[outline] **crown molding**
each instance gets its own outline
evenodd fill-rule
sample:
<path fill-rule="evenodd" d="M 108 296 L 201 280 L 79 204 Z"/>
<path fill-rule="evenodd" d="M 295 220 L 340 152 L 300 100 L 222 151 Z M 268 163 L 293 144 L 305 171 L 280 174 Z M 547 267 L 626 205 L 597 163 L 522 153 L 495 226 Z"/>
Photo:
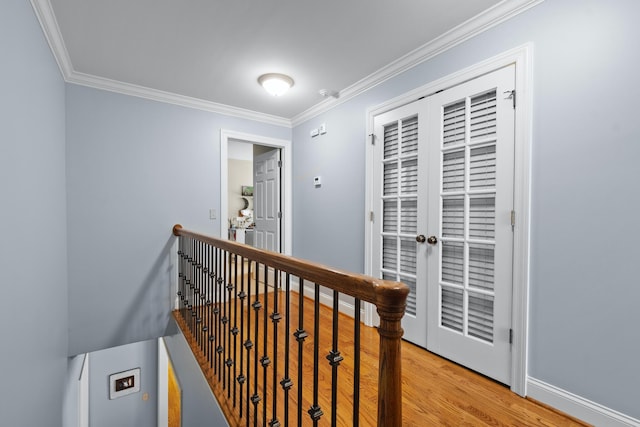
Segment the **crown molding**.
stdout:
<path fill-rule="evenodd" d="M 63 77 L 66 82 L 118 93 L 181 106 L 280 126 L 291 128 L 293 123 L 287 118 L 266 114 L 250 110 L 190 97 L 91 75 L 78 72 L 74 70 L 54 13 L 49 0 L 31 0 L 32 6 Z"/>
<path fill-rule="evenodd" d="M 146 87 L 81 73 L 73 71 L 66 81 L 70 83 L 142 98 L 215 113 L 291 128 L 292 124 L 291 120 L 283 117 L 276 116 L 236 107 L 163 91 Z"/>
<path fill-rule="evenodd" d="M 337 99 L 327 99 L 317 104 L 305 111 L 293 117 L 292 124 L 296 126 L 347 101 L 421 63 L 426 61 L 503 22 L 543 2 L 545 0 L 503 0 L 503 1 L 475 16 L 433 40 L 412 51 L 341 91 Z"/>
<path fill-rule="evenodd" d="M 35 13 L 65 81 L 90 87 L 211 112 L 290 128 L 298 125 L 341 104 L 423 62 L 543 2 L 545 0 L 505 0 L 470 19 L 430 42 L 416 49 L 341 91 L 337 99 L 326 99 L 290 119 L 167 92 L 77 72 L 73 68 L 72 64 L 49 0 L 30 0 Z"/>
<path fill-rule="evenodd" d="M 65 45 L 54 13 L 49 0 L 31 0 L 31 4 L 55 59 L 61 72 L 63 77 L 66 81 L 73 71 L 71 60 Z"/>

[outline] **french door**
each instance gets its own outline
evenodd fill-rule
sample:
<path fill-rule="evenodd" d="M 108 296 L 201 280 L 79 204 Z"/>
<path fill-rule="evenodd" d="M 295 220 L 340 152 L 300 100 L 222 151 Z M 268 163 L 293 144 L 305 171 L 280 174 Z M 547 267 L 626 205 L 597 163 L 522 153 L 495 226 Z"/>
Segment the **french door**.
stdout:
<path fill-rule="evenodd" d="M 406 339 L 504 383 L 510 384 L 511 360 L 510 335 L 512 299 L 513 232 L 512 228 L 514 144 L 514 113 L 512 95 L 515 78 L 515 66 L 509 66 L 376 117 L 374 121 L 377 146 L 374 153 L 377 184 L 376 233 L 378 237 L 373 239 L 374 268 L 382 278 L 403 281 L 411 288 L 403 325 Z"/>
<path fill-rule="evenodd" d="M 426 167 L 419 167 L 426 155 L 426 100 L 420 100 L 375 117 L 374 126 L 376 148 L 374 152 L 375 172 L 374 199 L 377 203 L 374 216 L 378 236 L 372 240 L 372 252 L 374 256 L 373 268 L 383 279 L 403 282 L 411 288 L 403 321 L 404 338 L 422 347 L 426 347 L 427 302 L 425 285 L 426 281 L 426 247 L 416 243 L 416 237 L 426 225 L 427 205 Z"/>

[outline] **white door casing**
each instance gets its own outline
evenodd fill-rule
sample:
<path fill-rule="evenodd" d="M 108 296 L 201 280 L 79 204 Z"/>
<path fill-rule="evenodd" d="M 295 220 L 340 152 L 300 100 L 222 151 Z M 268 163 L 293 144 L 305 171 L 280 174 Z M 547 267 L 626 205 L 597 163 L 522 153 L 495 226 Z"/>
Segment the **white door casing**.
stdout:
<path fill-rule="evenodd" d="M 366 144 L 367 149 L 366 176 L 366 196 L 365 273 L 376 276 L 380 274 L 375 270 L 376 260 L 375 242 L 379 234 L 377 223 L 380 217 L 380 199 L 376 198 L 376 189 L 380 182 L 375 178 L 377 163 L 375 153 L 381 142 L 373 138 L 376 117 L 420 99 L 430 96 L 510 65 L 515 65 L 515 90 L 517 97 L 517 107 L 515 111 L 516 128 L 515 132 L 513 207 L 513 273 L 512 320 L 511 325 L 513 342 L 511 348 L 511 390 L 522 396 L 527 395 L 527 357 L 529 262 L 530 208 L 530 179 L 532 89 L 532 45 L 528 43 L 505 52 L 415 89 L 368 110 L 368 118 Z M 370 325 L 376 325 L 378 318 L 373 305 L 365 304 L 364 321 Z"/>
<path fill-rule="evenodd" d="M 228 145 L 230 140 L 236 140 L 248 143 L 277 148 L 281 150 L 282 172 L 282 177 L 281 184 L 282 190 L 280 203 L 282 207 L 282 223 L 280 248 L 282 253 L 291 255 L 292 241 L 292 154 L 291 141 L 223 129 L 220 130 L 220 199 L 219 203 L 220 209 L 219 221 L 220 235 L 223 239 L 227 239 L 228 221 L 227 214 L 222 214 L 228 212 L 228 188 L 227 184 L 228 174 Z"/>

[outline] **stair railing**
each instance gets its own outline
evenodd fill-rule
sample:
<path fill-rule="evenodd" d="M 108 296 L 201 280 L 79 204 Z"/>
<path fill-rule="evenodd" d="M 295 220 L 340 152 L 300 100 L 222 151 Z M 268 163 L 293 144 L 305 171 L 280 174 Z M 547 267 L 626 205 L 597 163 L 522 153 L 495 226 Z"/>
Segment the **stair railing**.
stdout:
<path fill-rule="evenodd" d="M 360 413 L 361 392 L 370 388 L 361 385 L 360 322 L 363 301 L 374 304 L 380 319 L 377 386 L 377 417 L 374 423 L 382 427 L 402 426 L 401 339 L 403 332 L 401 324 L 409 288 L 404 284 L 341 271 L 315 263 L 186 230 L 175 224 L 173 234 L 178 237 L 178 295 L 180 307 L 174 311 L 174 317 L 188 340 L 227 418 L 231 425 L 280 426 L 311 424 L 316 427 L 327 411 L 331 426 L 346 425 L 359 426 L 364 415 Z M 347 338 L 348 349 L 340 348 L 347 318 L 339 312 L 340 301 L 353 307 L 352 339 Z M 323 298 L 332 305 L 330 320 L 321 321 L 320 303 Z M 313 320 L 305 319 L 305 304 L 313 304 Z M 304 298 L 304 290 L 310 283 L 313 290 L 313 299 Z M 322 346 L 330 346 L 324 362 L 320 356 Z M 340 384 L 354 384 L 347 396 Z M 344 416 L 345 406 L 351 413 L 348 419 Z"/>

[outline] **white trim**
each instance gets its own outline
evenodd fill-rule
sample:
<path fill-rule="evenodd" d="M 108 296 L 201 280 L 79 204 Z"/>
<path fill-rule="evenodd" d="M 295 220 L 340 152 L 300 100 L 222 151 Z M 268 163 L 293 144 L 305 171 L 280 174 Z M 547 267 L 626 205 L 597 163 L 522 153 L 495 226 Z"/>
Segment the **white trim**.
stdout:
<path fill-rule="evenodd" d="M 504 0 L 450 30 L 442 35 L 394 61 L 352 85 L 340 91 L 338 98 L 326 99 L 305 111 L 293 117 L 292 123 L 294 127 L 349 100 L 374 87 L 446 51 L 483 32 L 488 30 L 517 15 L 543 2 L 545 0 Z"/>
<path fill-rule="evenodd" d="M 355 305 L 342 300 L 340 300 L 338 306 L 338 311 L 352 318 L 355 318 Z M 311 300 L 315 300 L 315 292 L 314 285 L 309 282 L 306 282 L 303 290 L 304 292 L 304 296 Z M 333 307 L 333 296 L 321 291 L 320 294 L 320 303 L 329 307 Z M 297 276 L 293 276 L 290 283 L 291 291 L 300 293 L 299 279 Z M 325 287 L 324 289 L 330 289 Z"/>
<path fill-rule="evenodd" d="M 67 82 L 89 87 L 142 98 L 220 114 L 291 128 L 292 124 L 290 119 L 249 110 L 154 89 L 78 72 L 73 69 L 72 63 L 53 10 L 49 0 L 31 0 L 32 6 L 64 79 Z"/>
<path fill-rule="evenodd" d="M 367 135 L 373 134 L 375 116 L 407 104 L 420 98 L 465 82 L 510 64 L 516 64 L 516 89 L 517 97 L 515 147 L 515 155 L 514 204 L 516 212 L 516 224 L 514 232 L 514 263 L 513 270 L 514 284 L 519 284 L 513 288 L 513 314 L 512 326 L 514 333 L 514 341 L 512 349 L 512 365 L 511 390 L 522 396 L 526 395 L 526 384 L 528 345 L 529 248 L 530 226 L 530 169 L 532 132 L 531 128 L 532 114 L 532 44 L 525 44 L 411 91 L 367 110 Z M 372 222 L 368 220 L 369 211 L 373 211 L 373 148 L 367 136 L 366 146 L 366 165 L 365 214 L 367 218 L 365 222 L 365 273 L 373 276 L 371 243 L 373 236 Z M 377 316 L 372 305 L 366 304 L 364 319 L 366 324 L 372 325 Z"/>
<path fill-rule="evenodd" d="M 220 218 L 220 238 L 227 239 L 226 235 L 228 227 L 227 217 L 228 207 L 228 143 L 230 139 L 245 141 L 249 143 L 280 148 L 282 151 L 282 157 L 284 172 L 282 201 L 283 199 L 283 232 L 284 238 L 282 243 L 281 252 L 287 255 L 291 255 L 292 245 L 292 149 L 290 140 L 277 139 L 263 136 L 244 133 L 221 129 L 220 136 L 220 210 L 219 214 Z"/>
<path fill-rule="evenodd" d="M 236 107 L 163 91 L 132 84 L 86 74 L 73 71 L 66 80 L 67 82 L 108 91 L 171 104 L 250 120 L 291 128 L 291 120 L 285 118 Z"/>
<path fill-rule="evenodd" d="M 534 378 L 528 377 L 528 388 L 530 397 L 583 421 L 597 426 L 618 427 L 640 427 L 640 420 L 631 417 L 567 391 Z"/>
<path fill-rule="evenodd" d="M 79 379 L 78 400 L 78 427 L 89 427 L 89 352 L 84 355 L 83 363 Z"/>
<path fill-rule="evenodd" d="M 128 95 L 182 106 L 292 128 L 347 101 L 415 66 L 495 26 L 535 6 L 545 0 L 505 0 L 484 11 L 433 40 L 396 60 L 341 91 L 338 98 L 326 99 L 290 119 L 180 95 L 77 72 L 74 69 L 49 0 L 31 0 L 32 6 L 57 63 L 66 82 L 72 83 Z"/>
<path fill-rule="evenodd" d="M 169 405 L 168 390 L 168 355 L 166 346 L 163 337 L 159 337 L 157 340 L 158 346 L 157 352 L 158 359 L 157 394 L 158 398 L 157 403 L 157 423 L 158 427 L 166 427 L 168 424 L 168 409 Z"/>
<path fill-rule="evenodd" d="M 63 77 L 66 81 L 73 71 L 71 60 L 67 50 L 49 0 L 31 0 L 31 4 L 55 59 Z"/>

